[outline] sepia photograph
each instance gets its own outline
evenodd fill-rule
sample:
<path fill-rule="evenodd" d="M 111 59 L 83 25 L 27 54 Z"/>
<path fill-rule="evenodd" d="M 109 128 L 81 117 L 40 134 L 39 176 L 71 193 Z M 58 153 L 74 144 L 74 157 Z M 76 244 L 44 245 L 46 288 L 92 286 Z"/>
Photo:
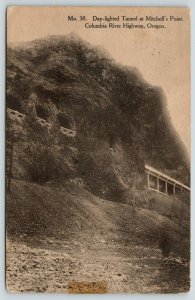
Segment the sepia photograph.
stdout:
<path fill-rule="evenodd" d="M 6 285 L 8 292 L 21 293 L 57 293 L 74 294 L 153 293 L 158 294 L 185 293 L 190 291 L 190 123 L 190 11 L 186 7 L 84 7 L 10 6 L 7 11 L 6 94 Z"/>

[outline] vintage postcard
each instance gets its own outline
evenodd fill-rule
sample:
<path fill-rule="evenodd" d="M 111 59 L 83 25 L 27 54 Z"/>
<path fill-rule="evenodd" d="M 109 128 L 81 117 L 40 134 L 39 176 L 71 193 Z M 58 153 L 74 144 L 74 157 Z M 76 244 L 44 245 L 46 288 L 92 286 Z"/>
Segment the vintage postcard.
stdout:
<path fill-rule="evenodd" d="M 6 143 L 6 287 L 10 292 L 85 293 L 107 294 L 114 293 L 179 293 L 188 292 L 190 288 L 190 12 L 188 8 L 172 7 L 62 7 L 14 6 L 7 9 L 7 40 Z"/>

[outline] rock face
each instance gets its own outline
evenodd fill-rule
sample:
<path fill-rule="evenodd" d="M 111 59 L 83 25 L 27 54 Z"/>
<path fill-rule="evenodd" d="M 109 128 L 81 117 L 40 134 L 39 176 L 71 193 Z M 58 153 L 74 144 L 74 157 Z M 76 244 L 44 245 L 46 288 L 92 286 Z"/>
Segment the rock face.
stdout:
<path fill-rule="evenodd" d="M 20 141 L 16 140 L 15 145 L 14 176 L 20 178 L 28 176 L 31 181 L 44 182 L 55 180 L 72 180 L 80 183 L 96 195 L 109 200 L 127 202 L 133 186 L 139 189 L 143 189 L 144 183 L 144 167 L 146 163 L 180 180 L 189 185 L 189 161 L 182 143 L 171 123 L 166 104 L 166 98 L 161 88 L 152 86 L 144 80 L 137 69 L 124 67 L 116 63 L 104 50 L 94 47 L 75 36 L 52 36 L 46 39 L 38 40 L 7 49 L 7 107 L 20 112 L 27 116 L 25 121 L 19 125 L 8 117 L 8 124 L 12 124 L 12 129 L 17 127 L 20 131 Z M 42 162 L 49 152 L 49 157 L 46 161 L 52 171 L 48 167 L 47 176 L 32 176 L 32 165 L 38 160 L 37 168 L 45 169 Z M 52 126 L 49 130 L 37 123 L 36 117 L 43 119 Z M 77 133 L 73 136 L 68 136 L 60 131 L 61 126 Z M 28 158 L 30 150 L 32 159 Z M 45 154 L 41 153 L 44 147 Z"/>

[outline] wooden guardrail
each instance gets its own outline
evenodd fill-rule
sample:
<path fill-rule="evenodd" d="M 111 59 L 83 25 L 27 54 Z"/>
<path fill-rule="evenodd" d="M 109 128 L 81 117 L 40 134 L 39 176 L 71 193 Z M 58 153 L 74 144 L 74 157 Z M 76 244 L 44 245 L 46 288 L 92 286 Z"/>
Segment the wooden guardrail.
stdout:
<path fill-rule="evenodd" d="M 21 121 L 25 120 L 26 116 L 26 115 L 19 112 L 11 109 L 9 108 L 7 108 L 8 113 L 11 117 L 15 117 L 16 118 L 20 121 Z M 61 132 L 65 135 L 71 137 L 75 137 L 76 135 L 76 131 L 66 128 L 61 126 L 60 129 Z M 40 125 L 44 127 L 44 126 L 48 128 L 49 129 L 51 128 L 51 124 L 49 123 L 45 120 L 39 117 L 37 117 L 37 120 Z"/>

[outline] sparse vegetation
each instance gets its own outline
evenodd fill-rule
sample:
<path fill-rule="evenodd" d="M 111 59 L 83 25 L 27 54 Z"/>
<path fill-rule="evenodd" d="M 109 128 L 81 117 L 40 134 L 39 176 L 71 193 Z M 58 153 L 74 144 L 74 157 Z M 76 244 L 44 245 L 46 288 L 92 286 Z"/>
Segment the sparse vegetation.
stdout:
<path fill-rule="evenodd" d="M 52 145 L 43 145 L 29 144 L 26 151 L 28 151 L 29 159 L 26 163 L 26 168 L 29 175 L 29 179 L 34 182 L 41 184 L 52 180 L 59 179 L 64 180 L 62 179 L 67 179 L 70 175 L 71 167 L 68 163 L 65 157 L 65 151 L 61 147 Z"/>
<path fill-rule="evenodd" d="M 162 223 L 162 226 L 162 227 L 160 231 L 159 243 L 159 247 L 164 257 L 168 257 L 170 253 L 171 249 L 172 251 L 171 243 L 171 239 L 166 230 L 166 226 L 164 223 L 164 227 Z M 172 242 L 173 244 L 173 241 Z"/>

